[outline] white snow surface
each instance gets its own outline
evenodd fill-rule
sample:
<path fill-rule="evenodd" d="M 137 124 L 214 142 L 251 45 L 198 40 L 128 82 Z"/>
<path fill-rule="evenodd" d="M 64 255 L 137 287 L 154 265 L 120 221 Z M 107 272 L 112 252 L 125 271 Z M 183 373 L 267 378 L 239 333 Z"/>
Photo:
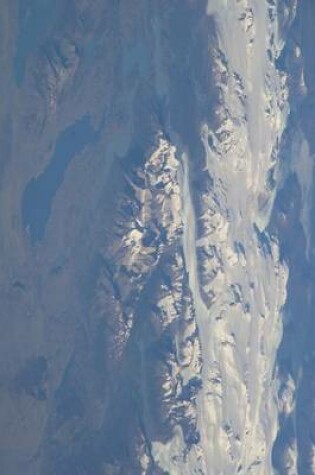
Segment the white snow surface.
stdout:
<path fill-rule="evenodd" d="M 276 61 L 285 42 L 278 34 L 276 2 L 260 0 L 209 0 L 207 13 L 214 16 L 218 34 L 218 44 L 211 54 L 215 69 L 216 86 L 220 92 L 220 102 L 216 110 L 219 125 L 213 128 L 208 124 L 203 124 L 200 134 L 207 156 L 207 168 L 213 180 L 208 192 L 201 195 L 202 211 L 195 206 L 189 180 L 189 156 L 186 151 L 182 156 L 182 175 L 180 179 L 184 255 L 194 302 L 201 343 L 203 386 L 197 397 L 198 429 L 201 441 L 188 450 L 184 442 L 180 428 L 176 429 L 173 439 L 168 443 L 153 443 L 152 454 L 163 470 L 173 475 L 188 474 L 220 475 L 241 474 L 272 475 L 271 452 L 278 425 L 277 386 L 275 366 L 275 357 L 282 335 L 282 311 L 286 298 L 288 268 L 280 259 L 277 238 L 269 235 L 267 228 L 280 179 L 279 145 L 286 123 L 289 110 L 286 76 L 277 70 Z M 305 179 L 308 160 L 303 163 L 296 167 L 301 181 L 304 176 L 305 194 L 310 188 Z M 292 452 L 288 464 L 295 467 L 293 447 Z M 202 232 L 197 233 L 196 221 L 202 224 Z"/>

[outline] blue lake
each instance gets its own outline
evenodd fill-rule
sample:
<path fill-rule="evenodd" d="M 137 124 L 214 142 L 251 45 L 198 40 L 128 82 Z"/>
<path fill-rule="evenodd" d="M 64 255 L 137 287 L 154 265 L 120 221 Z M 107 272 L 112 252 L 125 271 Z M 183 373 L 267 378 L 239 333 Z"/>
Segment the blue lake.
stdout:
<path fill-rule="evenodd" d="M 31 179 L 24 191 L 22 199 L 22 212 L 23 226 L 29 229 L 32 244 L 43 239 L 45 232 L 46 225 L 50 216 L 52 203 L 56 193 L 63 180 L 65 172 L 72 159 L 90 143 L 95 142 L 98 138 L 98 133 L 94 131 L 91 124 L 90 117 L 86 115 L 82 118 L 61 132 L 56 144 L 54 152 L 50 162 L 42 173 L 36 178 Z"/>

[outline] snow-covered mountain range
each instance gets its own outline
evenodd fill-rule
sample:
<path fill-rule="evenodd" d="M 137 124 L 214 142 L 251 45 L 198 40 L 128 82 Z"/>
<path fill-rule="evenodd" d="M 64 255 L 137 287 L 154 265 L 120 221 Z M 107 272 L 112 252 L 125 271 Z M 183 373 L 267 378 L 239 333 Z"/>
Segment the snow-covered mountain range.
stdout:
<path fill-rule="evenodd" d="M 315 58 L 313 54 L 315 6 L 311 0 L 50 0 L 22 2 L 5 0 L 0 7 L 0 61 L 4 72 L 0 81 L 3 108 L 0 113 L 1 153 L 0 201 L 1 303 L 3 335 L 0 339 L 0 472 L 9 475 L 306 475 L 315 473 L 314 405 L 315 397 L 314 295 L 313 155 L 315 148 Z"/>

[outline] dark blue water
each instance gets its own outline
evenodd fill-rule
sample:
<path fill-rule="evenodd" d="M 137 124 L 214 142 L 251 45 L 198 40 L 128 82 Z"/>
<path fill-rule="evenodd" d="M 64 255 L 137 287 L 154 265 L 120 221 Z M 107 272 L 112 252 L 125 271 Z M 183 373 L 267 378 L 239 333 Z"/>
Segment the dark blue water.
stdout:
<path fill-rule="evenodd" d="M 86 115 L 64 130 L 58 138 L 52 158 L 44 171 L 36 178 L 31 179 L 25 189 L 22 200 L 22 214 L 23 224 L 29 231 L 32 243 L 34 243 L 43 239 L 47 222 L 49 218 L 51 211 L 52 202 L 57 191 L 63 180 L 64 174 L 72 159 L 90 143 L 96 141 L 98 137 L 98 133 L 94 131 L 90 122 L 90 117 Z"/>
<path fill-rule="evenodd" d="M 14 74 L 17 85 L 20 86 L 24 79 L 25 65 L 28 55 L 43 42 L 56 18 L 56 0 L 19 0 L 18 27 L 18 34 L 16 48 L 16 52 L 14 60 Z"/>

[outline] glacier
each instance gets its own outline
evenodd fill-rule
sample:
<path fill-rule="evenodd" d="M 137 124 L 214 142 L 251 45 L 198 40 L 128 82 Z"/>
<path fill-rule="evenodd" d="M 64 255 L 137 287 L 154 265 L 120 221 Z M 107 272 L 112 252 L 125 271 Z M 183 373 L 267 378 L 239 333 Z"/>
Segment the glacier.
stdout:
<path fill-rule="evenodd" d="M 243 0 L 232 4 L 209 1 L 207 13 L 213 15 L 217 31 L 216 40 L 210 51 L 219 101 L 214 107 L 216 124 L 201 124 L 200 136 L 206 155 L 203 171 L 205 192 L 194 190 L 192 197 L 189 188 L 189 153 L 182 152 L 183 174 L 182 210 L 184 218 L 183 240 L 185 261 L 195 305 L 201 348 L 203 386 L 197 398 L 197 426 L 201 439 L 194 450 L 194 457 L 186 455 L 185 444 L 181 444 L 178 436 L 164 447 L 158 445 L 157 456 L 162 462 L 162 468 L 173 473 L 231 474 L 236 473 L 272 473 L 271 452 L 277 429 L 276 381 L 273 373 L 277 348 L 281 339 L 282 312 L 286 299 L 288 267 L 281 261 L 278 240 L 266 231 L 281 173 L 279 146 L 289 112 L 288 93 L 285 74 L 277 69 L 276 63 L 284 43 L 278 30 L 276 5 L 268 2 L 252 2 Z"/>

